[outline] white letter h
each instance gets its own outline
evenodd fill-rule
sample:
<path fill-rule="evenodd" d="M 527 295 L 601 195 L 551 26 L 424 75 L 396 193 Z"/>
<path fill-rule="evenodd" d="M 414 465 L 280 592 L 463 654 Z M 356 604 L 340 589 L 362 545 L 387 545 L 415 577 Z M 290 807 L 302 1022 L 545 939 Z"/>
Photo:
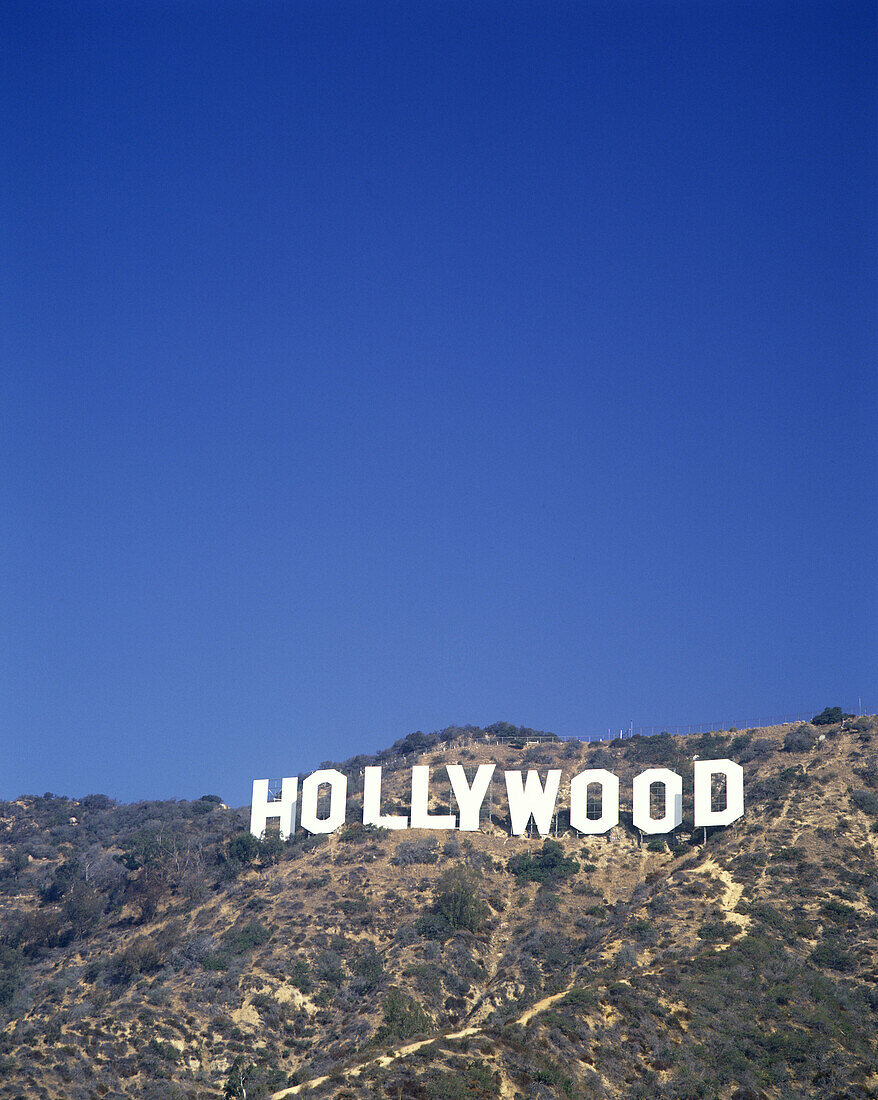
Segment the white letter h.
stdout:
<path fill-rule="evenodd" d="M 294 825 L 294 812 L 298 789 L 298 777 L 283 778 L 280 799 L 269 801 L 269 780 L 254 780 L 251 811 L 250 832 L 259 839 L 264 833 L 268 819 L 279 819 L 281 840 L 286 840 L 293 831 Z"/>

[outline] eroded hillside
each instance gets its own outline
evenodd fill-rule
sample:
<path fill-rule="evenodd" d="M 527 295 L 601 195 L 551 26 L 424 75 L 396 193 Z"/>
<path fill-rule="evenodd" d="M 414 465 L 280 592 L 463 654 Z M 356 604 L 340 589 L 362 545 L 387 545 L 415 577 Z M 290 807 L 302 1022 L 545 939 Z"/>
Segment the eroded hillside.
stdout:
<path fill-rule="evenodd" d="M 297 832 L 289 843 L 250 841 L 245 811 L 228 810 L 217 799 L 118 806 L 99 795 L 75 802 L 54 795 L 1 804 L 0 1098 L 208 1098 L 228 1096 L 390 1097 L 447 1100 L 463 1097 L 849 1097 L 878 1095 L 875 1036 L 878 1031 L 878 721 L 860 718 L 829 726 L 782 727 L 681 738 L 663 736 L 605 743 L 486 741 L 480 730 L 450 731 L 444 739 L 417 735 L 374 757 L 344 763 L 351 791 L 348 825 L 328 837 Z M 453 808 L 444 763 L 563 770 L 560 806 L 550 837 L 510 837 L 502 785 L 496 780 L 478 833 L 366 830 L 356 820 L 363 768 L 376 760 L 385 766 L 385 811 L 407 812 L 412 764 L 432 765 L 432 809 Z M 745 767 L 746 815 L 727 829 L 692 831 L 691 775 L 693 757 L 731 757 Z M 684 777 L 684 824 L 668 842 L 642 836 L 631 826 L 631 779 L 649 766 L 669 766 Z M 569 779 L 585 767 L 605 767 L 621 776 L 623 821 L 606 836 L 583 837 L 568 828 Z"/>

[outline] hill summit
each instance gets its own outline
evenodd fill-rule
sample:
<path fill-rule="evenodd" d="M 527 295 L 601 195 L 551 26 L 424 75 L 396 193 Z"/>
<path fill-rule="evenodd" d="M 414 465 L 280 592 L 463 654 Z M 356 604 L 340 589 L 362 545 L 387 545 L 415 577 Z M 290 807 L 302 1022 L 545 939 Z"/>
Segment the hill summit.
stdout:
<path fill-rule="evenodd" d="M 583 743 L 506 725 L 410 735 L 379 754 L 330 765 L 347 776 L 348 821 L 332 834 L 250 835 L 249 809 L 231 810 L 217 797 L 119 805 L 101 794 L 73 800 L 48 794 L 0 804 L 0 1100 L 196 1100 L 269 1097 L 530 1100 L 548 1097 L 758 1100 L 764 1098 L 878 1096 L 878 719 L 825 712 L 813 724 Z M 430 814 L 456 808 L 444 765 L 461 764 L 471 780 L 480 764 L 573 776 L 586 769 L 605 769 L 620 778 L 621 821 L 603 835 L 583 835 L 570 826 L 569 786 L 563 785 L 547 835 L 513 836 L 499 787 L 482 806 L 478 832 L 378 828 L 362 824 L 363 774 L 376 763 L 382 765 L 385 814 L 408 814 L 413 766 L 431 766 Z M 745 814 L 730 826 L 706 830 L 693 826 L 692 777 L 697 758 L 729 758 L 745 768 Z M 668 835 L 644 835 L 631 820 L 633 776 L 652 767 L 670 768 L 683 778 L 683 822 Z"/>

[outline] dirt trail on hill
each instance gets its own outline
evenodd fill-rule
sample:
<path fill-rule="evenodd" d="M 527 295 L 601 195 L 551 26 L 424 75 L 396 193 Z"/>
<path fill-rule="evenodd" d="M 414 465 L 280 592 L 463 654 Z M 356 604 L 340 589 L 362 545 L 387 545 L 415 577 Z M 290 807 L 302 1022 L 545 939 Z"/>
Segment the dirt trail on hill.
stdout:
<path fill-rule="evenodd" d="M 529 1008 L 516 1019 L 515 1023 L 523 1026 L 530 1022 L 532 1018 L 545 1010 L 564 998 L 572 990 L 573 984 L 562 991 L 558 993 L 551 995 L 538 1002 Z"/>
<path fill-rule="evenodd" d="M 412 1054 L 431 1043 L 459 1039 L 482 1033 L 481 1026 L 471 1026 L 456 1032 L 443 1034 L 409 1044 L 350 1069 L 344 1070 L 331 1076 L 356 1077 L 370 1067 L 384 1068 L 396 1061 Z M 515 1019 L 514 1023 L 523 1026 L 527 1025 L 533 1017 L 539 1014 L 564 998 L 576 985 L 575 981 L 562 991 L 551 995 L 535 1003 Z M 297 1095 L 302 1089 L 318 1086 L 331 1079 L 329 1074 L 287 1088 L 273 1094 L 270 1100 L 280 1100 Z"/>
<path fill-rule="evenodd" d="M 743 893 L 743 884 L 735 882 L 730 872 L 721 867 L 713 857 L 708 857 L 703 864 L 693 869 L 693 873 L 702 873 L 709 874 L 718 879 L 726 888 L 720 904 L 729 921 L 736 924 L 741 930 L 734 938 L 744 935 L 751 925 L 751 918 L 735 911 L 737 905 Z M 717 945 L 721 949 L 728 945 Z"/>
<path fill-rule="evenodd" d="M 482 1027 L 472 1026 L 456 1032 L 441 1035 L 411 1043 L 356 1067 L 341 1071 L 338 1075 L 346 1077 L 357 1077 L 367 1068 L 374 1067 L 384 1068 L 396 1061 L 412 1054 L 433 1042 L 452 1040 L 468 1037 L 482 1032 Z M 524 1027 L 534 1017 L 564 998 L 574 986 L 575 982 L 562 991 L 551 995 L 537 1002 L 524 1011 L 514 1022 Z M 329 1075 L 291 1086 L 273 1094 L 270 1100 L 280 1100 L 297 1095 L 302 1089 L 320 1085 L 331 1079 Z"/>
<path fill-rule="evenodd" d="M 422 1040 L 409 1044 L 389 1053 L 347 1070 L 343 1070 L 333 1076 L 356 1077 L 370 1067 L 384 1068 L 399 1059 L 410 1055 L 434 1042 L 464 1038 L 482 1031 L 477 1027 L 469 1027 L 457 1032 L 445 1034 Z M 297 1095 L 302 1089 L 318 1086 L 330 1080 L 330 1075 L 325 1075 L 287 1088 L 273 1094 L 270 1100 L 278 1100 Z"/>

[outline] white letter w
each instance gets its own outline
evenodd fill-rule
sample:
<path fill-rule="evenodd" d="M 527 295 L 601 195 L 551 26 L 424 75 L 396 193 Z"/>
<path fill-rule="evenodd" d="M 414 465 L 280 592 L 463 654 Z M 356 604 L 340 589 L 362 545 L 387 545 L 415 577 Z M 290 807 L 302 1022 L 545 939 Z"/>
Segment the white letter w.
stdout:
<path fill-rule="evenodd" d="M 505 771 L 505 777 L 511 822 L 513 835 L 523 835 L 532 816 L 540 836 L 546 836 L 549 832 L 558 792 L 561 774 L 561 769 L 552 769 L 548 771 L 545 790 L 542 786 L 538 772 L 532 770 L 528 771 L 525 784 L 520 771 Z"/>

